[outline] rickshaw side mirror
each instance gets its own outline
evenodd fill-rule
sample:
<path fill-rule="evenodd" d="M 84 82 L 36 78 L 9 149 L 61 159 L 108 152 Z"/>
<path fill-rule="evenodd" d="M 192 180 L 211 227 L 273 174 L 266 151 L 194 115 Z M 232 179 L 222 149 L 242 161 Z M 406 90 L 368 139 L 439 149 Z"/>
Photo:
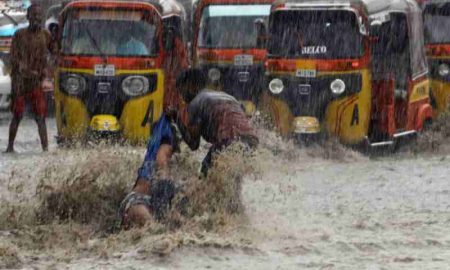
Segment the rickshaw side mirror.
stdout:
<path fill-rule="evenodd" d="M 262 18 L 259 18 L 255 20 L 254 23 L 256 30 L 257 35 L 256 40 L 256 47 L 260 49 L 264 49 L 266 46 L 267 35 L 267 31 L 266 27 Z"/>
<path fill-rule="evenodd" d="M 52 39 L 53 40 L 57 40 L 59 32 L 59 24 L 57 23 L 51 23 L 48 27 L 48 29 L 51 35 Z"/>
<path fill-rule="evenodd" d="M 369 33 L 371 38 L 378 39 L 381 33 L 382 22 L 377 20 L 370 23 L 370 29 Z"/>

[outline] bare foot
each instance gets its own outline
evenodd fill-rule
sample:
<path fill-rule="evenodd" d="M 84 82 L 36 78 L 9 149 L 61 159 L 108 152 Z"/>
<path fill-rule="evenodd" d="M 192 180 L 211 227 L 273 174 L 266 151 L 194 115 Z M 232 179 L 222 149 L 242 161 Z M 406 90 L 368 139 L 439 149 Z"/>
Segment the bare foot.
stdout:
<path fill-rule="evenodd" d="M 9 147 L 3 152 L 6 154 L 16 153 L 14 149 L 15 148 Z"/>
<path fill-rule="evenodd" d="M 127 212 L 127 214 L 130 224 L 131 225 L 135 224 L 141 227 L 145 225 L 150 222 L 154 221 L 152 216 L 148 208 L 144 205 L 137 205 L 130 207 L 130 208 Z"/>

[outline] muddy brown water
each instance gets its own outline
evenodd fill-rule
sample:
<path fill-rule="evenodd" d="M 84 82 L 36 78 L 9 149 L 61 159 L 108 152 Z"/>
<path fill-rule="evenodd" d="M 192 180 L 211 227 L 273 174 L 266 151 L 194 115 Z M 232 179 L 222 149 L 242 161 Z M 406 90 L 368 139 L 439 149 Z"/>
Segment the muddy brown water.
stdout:
<path fill-rule="evenodd" d="M 180 269 L 447 269 L 450 264 L 450 186 L 449 181 L 450 163 L 447 136 L 443 130 L 435 130 L 411 144 L 409 149 L 397 154 L 373 159 L 332 142 L 307 149 L 300 149 L 288 142 L 284 142 L 273 133 L 261 129 L 262 145 L 253 158 L 252 166 L 242 161 L 237 153 L 232 152 L 223 159 L 216 176 L 209 185 L 195 180 L 200 160 L 206 149 L 194 154 L 186 150 L 177 157 L 175 173 L 192 186 L 192 192 L 203 192 L 195 198 L 196 209 L 189 218 L 173 214 L 167 224 L 152 224 L 145 228 L 110 234 L 108 230 L 117 200 L 131 188 L 138 167 L 144 154 L 144 149 L 137 147 L 102 147 L 61 149 L 52 144 L 48 153 L 40 153 L 35 123 L 26 119 L 19 131 L 16 155 L 0 155 L 0 269 Z M 242 213 L 231 214 L 223 209 L 228 199 L 234 196 L 235 187 L 226 184 L 236 171 L 244 174 L 240 196 L 243 207 Z M 0 147 L 6 146 L 8 120 L 4 118 L 0 123 Z M 51 118 L 48 123 L 50 137 L 56 134 L 55 122 Z M 60 194 L 48 201 L 48 194 Z M 225 183 L 225 189 L 217 188 Z"/>

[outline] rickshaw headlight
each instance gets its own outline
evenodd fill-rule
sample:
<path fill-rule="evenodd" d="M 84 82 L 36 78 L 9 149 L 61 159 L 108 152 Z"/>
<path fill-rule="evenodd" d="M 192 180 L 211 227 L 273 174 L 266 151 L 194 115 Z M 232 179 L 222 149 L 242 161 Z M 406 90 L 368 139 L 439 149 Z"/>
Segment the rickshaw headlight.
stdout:
<path fill-rule="evenodd" d="M 221 78 L 221 74 L 219 69 L 215 68 L 211 68 L 210 70 L 209 68 L 208 74 L 208 78 L 212 81 L 217 81 Z"/>
<path fill-rule="evenodd" d="M 276 78 L 272 80 L 271 80 L 269 84 L 269 90 L 274 94 L 279 94 L 283 91 L 284 87 L 283 81 L 280 79 Z"/>
<path fill-rule="evenodd" d="M 74 74 L 70 74 L 63 83 L 63 87 L 66 92 L 71 95 L 77 95 L 84 91 L 86 86 L 86 81 L 82 76 Z"/>
<path fill-rule="evenodd" d="M 438 71 L 440 76 L 444 77 L 449 75 L 450 73 L 450 69 L 448 65 L 446 64 L 441 64 L 440 66 L 439 64 L 439 69 Z"/>
<path fill-rule="evenodd" d="M 133 97 L 142 95 L 148 92 L 149 90 L 149 81 L 146 77 L 140 76 L 129 76 L 122 81 L 122 89 L 125 94 Z"/>
<path fill-rule="evenodd" d="M 335 95 L 339 95 L 343 93 L 345 91 L 346 87 L 345 82 L 343 80 L 339 79 L 335 79 L 335 80 L 331 82 L 330 87 L 331 92 Z"/>

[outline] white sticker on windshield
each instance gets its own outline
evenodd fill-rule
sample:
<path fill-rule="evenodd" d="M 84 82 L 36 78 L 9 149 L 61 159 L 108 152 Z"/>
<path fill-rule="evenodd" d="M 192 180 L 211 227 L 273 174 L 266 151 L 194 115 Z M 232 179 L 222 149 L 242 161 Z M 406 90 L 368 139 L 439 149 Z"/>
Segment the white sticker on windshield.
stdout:
<path fill-rule="evenodd" d="M 302 54 L 312 55 L 325 54 L 327 53 L 327 47 L 325 46 L 306 46 L 302 48 Z"/>

